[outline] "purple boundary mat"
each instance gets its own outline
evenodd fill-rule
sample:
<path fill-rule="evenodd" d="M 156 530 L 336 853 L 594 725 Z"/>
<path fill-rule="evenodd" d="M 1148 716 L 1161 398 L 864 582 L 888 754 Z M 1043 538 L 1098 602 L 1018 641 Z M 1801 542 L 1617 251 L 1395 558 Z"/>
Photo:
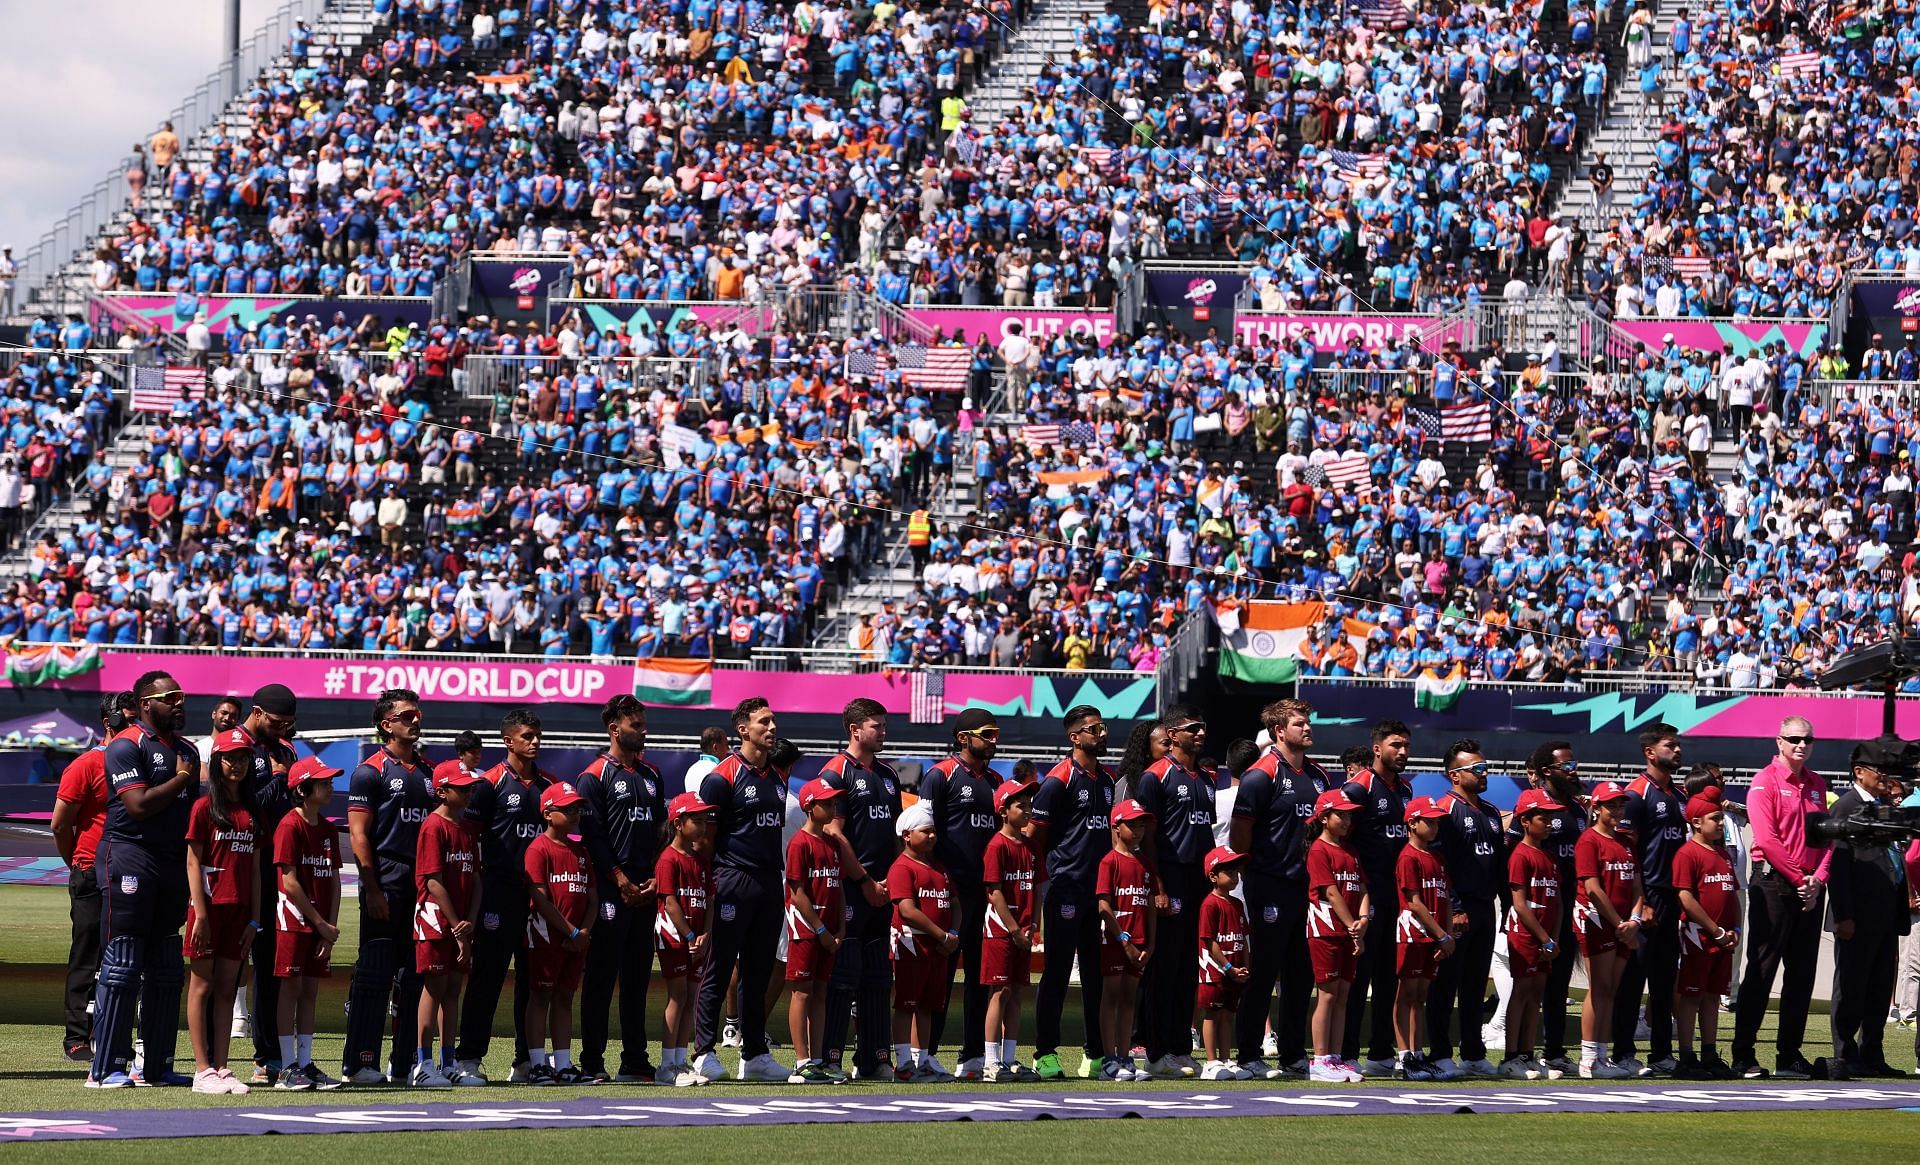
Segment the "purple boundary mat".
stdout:
<path fill-rule="evenodd" d="M 1507 1112 L 1678 1113 L 1708 1111 L 1876 1110 L 1920 1106 L 1920 1084 L 1696 1087 L 1607 1087 L 1547 1089 L 1374 1090 L 1364 1091 L 1267 1090 L 1081 1094 L 1033 1092 L 874 1095 L 853 1087 L 841 1095 L 727 1097 L 723 1088 L 706 1095 L 627 1093 L 544 1104 L 519 1102 L 415 1104 L 371 1103 L 365 1106 L 82 1111 L 0 1115 L 0 1141 L 91 1140 L 351 1132 L 608 1127 L 717 1127 L 750 1125 L 1064 1119 L 1403 1114 L 1419 1112 Z"/>

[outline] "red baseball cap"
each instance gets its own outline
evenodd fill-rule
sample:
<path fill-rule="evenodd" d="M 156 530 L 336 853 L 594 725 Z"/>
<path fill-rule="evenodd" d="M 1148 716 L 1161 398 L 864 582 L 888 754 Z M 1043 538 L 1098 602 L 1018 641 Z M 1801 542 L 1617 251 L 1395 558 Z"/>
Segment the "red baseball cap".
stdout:
<path fill-rule="evenodd" d="M 1155 816 L 1135 799 L 1129 799 L 1120 802 L 1114 806 L 1111 815 L 1111 821 L 1118 823 L 1144 819 L 1151 819 Z"/>
<path fill-rule="evenodd" d="M 1450 816 L 1449 810 L 1441 806 L 1435 798 L 1424 796 L 1420 796 L 1411 799 L 1406 805 L 1403 817 L 1408 824 L 1419 818 L 1440 818 Z"/>
<path fill-rule="evenodd" d="M 342 769 L 328 765 L 317 756 L 311 756 L 298 761 L 288 770 L 287 777 L 288 788 L 297 790 L 304 782 L 315 780 L 330 781 L 342 774 Z"/>
<path fill-rule="evenodd" d="M 220 733 L 214 738 L 212 751 L 216 754 L 234 751 L 251 751 L 256 745 L 254 738 L 242 727 L 236 727 Z"/>
<path fill-rule="evenodd" d="M 1723 810 L 1723 792 L 1719 786 L 1709 786 L 1690 797 L 1686 805 L 1685 815 L 1689 822 Z"/>
<path fill-rule="evenodd" d="M 994 807 L 996 812 L 1004 813 L 1007 806 L 1013 799 L 1024 794 L 1032 794 L 1035 790 L 1036 786 L 1017 780 L 1007 780 L 999 785 L 994 794 Z"/>
<path fill-rule="evenodd" d="M 451 759 L 439 763 L 434 769 L 432 775 L 433 788 L 437 791 L 449 786 L 469 786 L 477 783 L 481 778 L 458 759 Z"/>
<path fill-rule="evenodd" d="M 673 798 L 668 807 L 667 819 L 670 824 L 688 815 L 711 811 L 714 807 L 701 800 L 696 793 L 684 792 Z"/>
<path fill-rule="evenodd" d="M 1329 811 L 1343 811 L 1350 812 L 1359 808 L 1358 804 L 1349 799 L 1339 787 L 1325 790 L 1316 800 L 1312 816 L 1315 820 L 1322 817 Z"/>
<path fill-rule="evenodd" d="M 572 784 L 564 782 L 556 782 L 544 791 L 541 798 L 541 813 L 576 804 L 584 800 Z"/>
<path fill-rule="evenodd" d="M 1521 794 L 1515 805 L 1513 816 L 1518 818 L 1535 811 L 1552 812 L 1563 811 L 1565 806 L 1553 800 L 1547 791 L 1540 789 L 1529 789 Z"/>
<path fill-rule="evenodd" d="M 1210 877 L 1221 867 L 1238 863 L 1250 856 L 1225 846 L 1219 846 L 1211 850 L 1204 859 L 1205 874 Z"/>
<path fill-rule="evenodd" d="M 1603 781 L 1596 785 L 1591 794 L 1590 799 L 1591 804 L 1598 804 L 1627 798 L 1628 794 L 1625 788 L 1613 782 Z"/>
<path fill-rule="evenodd" d="M 799 795 L 799 802 L 802 809 L 809 809 L 818 803 L 842 796 L 843 790 L 830 784 L 822 778 L 815 778 L 802 786 Z"/>

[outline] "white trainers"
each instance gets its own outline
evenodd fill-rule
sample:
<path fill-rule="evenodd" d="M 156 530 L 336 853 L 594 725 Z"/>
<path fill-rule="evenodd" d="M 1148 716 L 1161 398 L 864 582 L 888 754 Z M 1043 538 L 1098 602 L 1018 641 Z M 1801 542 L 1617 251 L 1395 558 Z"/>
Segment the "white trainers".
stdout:
<path fill-rule="evenodd" d="M 982 1069 L 981 1078 L 983 1082 L 992 1083 L 1010 1082 L 1016 1078 L 1006 1070 L 1008 1066 L 1003 1065 L 996 1061 L 985 1063 Z"/>
<path fill-rule="evenodd" d="M 1214 1081 L 1231 1080 L 1235 1078 L 1233 1068 L 1223 1061 L 1209 1060 L 1202 1069 L 1199 1079 L 1207 1081 Z"/>
<path fill-rule="evenodd" d="M 1150 1072 L 1131 1057 L 1126 1057 L 1119 1061 L 1117 1067 L 1114 1078 L 1120 1082 L 1139 1082 L 1148 1080 L 1152 1078 Z"/>
<path fill-rule="evenodd" d="M 737 1019 L 726 1019 L 723 1024 L 721 1036 L 719 1043 L 721 1047 L 739 1048 L 743 1047 L 743 1038 Z"/>
<path fill-rule="evenodd" d="M 1269 1060 L 1277 1060 L 1279 1056 L 1279 1049 L 1276 1034 L 1269 1030 L 1263 1037 L 1261 1048 L 1262 1057 Z"/>
<path fill-rule="evenodd" d="M 792 1073 L 788 1068 L 779 1064 L 771 1055 L 764 1053 L 742 1063 L 735 1077 L 743 1081 L 782 1083 L 786 1082 Z"/>
<path fill-rule="evenodd" d="M 1310 1063 L 1308 1077 L 1310 1081 L 1318 1083 L 1348 1083 L 1350 1078 L 1344 1067 L 1331 1058 L 1314 1058 Z"/>
<path fill-rule="evenodd" d="M 974 1057 L 961 1062 L 956 1070 L 955 1074 L 958 1079 L 969 1081 L 977 1081 L 983 1078 L 985 1064 L 984 1057 Z"/>
<path fill-rule="evenodd" d="M 1366 1076 L 1359 1066 L 1350 1061 L 1340 1060 L 1338 1062 L 1340 1067 L 1345 1073 L 1348 1082 L 1359 1083 L 1365 1081 Z"/>
<path fill-rule="evenodd" d="M 1241 1063 L 1239 1067 L 1247 1073 L 1247 1079 L 1276 1080 L 1284 1077 L 1285 1073 L 1281 1068 L 1274 1066 L 1264 1059 L 1257 1059 Z"/>
<path fill-rule="evenodd" d="M 1195 1074 L 1193 1070 L 1181 1064 L 1176 1057 L 1168 1055 L 1147 1062 L 1146 1071 L 1151 1078 L 1170 1079 L 1192 1078 Z"/>
<path fill-rule="evenodd" d="M 670 1082 L 675 1087 L 680 1088 L 704 1086 L 709 1083 L 709 1078 L 688 1067 L 682 1066 L 673 1070 L 673 1077 Z"/>
<path fill-rule="evenodd" d="M 480 1060 L 466 1059 L 457 1061 L 452 1078 L 456 1085 L 468 1087 L 487 1086 L 490 1082 L 482 1069 Z"/>
<path fill-rule="evenodd" d="M 689 1069 L 709 1082 L 724 1079 L 727 1073 L 718 1056 L 711 1051 L 699 1057 Z"/>
<path fill-rule="evenodd" d="M 1504 1061 L 1500 1066 L 1500 1075 L 1505 1078 L 1533 1081 L 1541 1079 L 1541 1072 L 1527 1054 L 1518 1054 Z"/>
<path fill-rule="evenodd" d="M 442 1073 L 437 1065 L 417 1063 L 410 1073 L 409 1080 L 410 1087 L 421 1089 L 450 1089 L 454 1084 Z"/>
<path fill-rule="evenodd" d="M 954 1079 L 954 1074 L 950 1072 L 940 1063 L 935 1055 L 929 1053 L 925 1058 L 922 1068 L 933 1077 L 934 1082 L 948 1082 Z"/>
<path fill-rule="evenodd" d="M 1626 1070 L 1606 1059 L 1601 1059 L 1591 1064 L 1581 1063 L 1578 1070 L 1580 1079 L 1621 1079 L 1630 1076 Z"/>
<path fill-rule="evenodd" d="M 532 1065 L 530 1061 L 515 1062 L 510 1068 L 509 1083 L 516 1084 L 527 1084 L 533 1082 L 532 1071 Z"/>
<path fill-rule="evenodd" d="M 1481 1030 L 1481 1042 L 1488 1049 L 1495 1050 L 1504 1048 L 1506 1044 L 1506 1030 L 1504 1024 L 1486 1023 Z"/>
<path fill-rule="evenodd" d="M 1541 1072 L 1543 1077 L 1548 1080 L 1560 1080 L 1573 1071 L 1574 1066 L 1563 1057 L 1533 1061 L 1537 1070 Z"/>
<path fill-rule="evenodd" d="M 198 1094 L 227 1095 L 229 1090 L 216 1069 L 208 1068 L 196 1072 L 193 1078 L 191 1091 Z"/>
<path fill-rule="evenodd" d="M 367 1067 L 360 1067 L 347 1076 L 346 1081 L 350 1085 L 361 1086 L 379 1085 L 388 1083 L 388 1077 L 377 1068 Z"/>

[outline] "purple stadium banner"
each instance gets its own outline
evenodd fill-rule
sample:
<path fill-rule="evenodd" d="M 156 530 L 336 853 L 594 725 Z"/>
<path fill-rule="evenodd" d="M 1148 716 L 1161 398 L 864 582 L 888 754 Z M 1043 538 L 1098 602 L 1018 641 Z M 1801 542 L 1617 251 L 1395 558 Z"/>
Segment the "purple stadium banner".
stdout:
<path fill-rule="evenodd" d="M 1382 346 L 1391 340 L 1418 341 L 1428 350 L 1436 351 L 1447 342 L 1457 342 L 1464 350 L 1474 347 L 1475 328 L 1465 320 L 1444 321 L 1438 316 L 1374 314 L 1302 313 L 1272 313 L 1241 311 L 1234 318 L 1234 340 L 1246 344 L 1258 339 L 1289 340 L 1303 336 L 1322 352 L 1342 347 L 1356 337 L 1368 348 Z"/>
<path fill-rule="evenodd" d="M 1007 334 L 1007 325 L 1018 321 L 1029 338 L 1051 338 L 1064 332 L 1070 335 L 1088 335 L 1103 343 L 1111 339 L 1116 332 L 1116 317 L 1112 311 L 1087 311 L 1075 309 L 1044 309 L 988 307 L 905 308 L 905 314 L 914 321 L 936 329 L 944 336 L 952 337 L 957 328 L 971 344 L 984 332 L 995 345 Z"/>
<path fill-rule="evenodd" d="M 474 313 L 484 312 L 496 317 L 519 321 L 544 319 L 548 285 L 571 269 L 571 259 L 564 257 L 535 257 L 476 255 L 471 258 L 468 311 Z"/>
<path fill-rule="evenodd" d="M 294 1104 L 261 1108 L 199 1108 L 192 1111 L 131 1109 L 0 1114 L 0 1142 L 143 1139 L 248 1135 L 605 1127 L 645 1128 L 1083 1119 L 1413 1115 L 1421 1112 L 1524 1113 L 1696 1113 L 1711 1110 L 1785 1113 L 1844 1110 L 1894 1110 L 1920 1105 L 1920 1087 L 1891 1084 L 1825 1085 L 1566 1087 L 1357 1088 L 1304 1090 L 1230 1089 L 1184 1092 L 976 1090 L 869 1093 L 858 1088 L 771 1091 L 713 1087 L 697 1100 L 657 1089 L 598 1088 L 594 1097 L 485 1101 L 483 1093 L 455 1103 L 395 1103 L 382 1097 L 343 1093 L 347 1104 Z"/>
<path fill-rule="evenodd" d="M 372 297 L 353 299 L 310 296 L 148 295 L 132 293 L 113 293 L 105 297 L 123 312 L 134 314 L 159 331 L 182 333 L 193 321 L 197 311 L 206 310 L 208 328 L 217 335 L 291 313 L 314 316 L 324 325 L 331 322 L 336 311 L 344 315 L 349 325 L 356 326 L 370 313 L 386 322 L 426 324 L 432 317 L 433 300 L 425 297 Z M 92 323 L 97 327 L 109 316 L 96 307 Z"/>
<path fill-rule="evenodd" d="M 1830 329 L 1824 321 L 1800 320 L 1739 321 L 1716 319 L 1662 319 L 1641 318 L 1614 321 L 1614 327 L 1655 352 L 1664 346 L 1664 337 L 1671 332 L 1680 348 L 1718 353 L 1728 348 L 1740 355 L 1775 342 L 1784 343 L 1789 351 L 1804 357 L 1812 356 L 1826 341 Z"/>

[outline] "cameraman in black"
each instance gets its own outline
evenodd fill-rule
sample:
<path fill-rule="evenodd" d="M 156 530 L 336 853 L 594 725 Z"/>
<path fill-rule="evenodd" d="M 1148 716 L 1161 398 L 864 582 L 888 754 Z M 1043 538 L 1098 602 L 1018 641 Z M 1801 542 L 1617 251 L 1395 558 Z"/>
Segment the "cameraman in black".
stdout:
<path fill-rule="evenodd" d="M 1886 832 L 1860 828 L 1854 820 L 1876 805 L 1891 805 L 1894 778 L 1911 770 L 1912 747 L 1896 737 L 1882 736 L 1856 746 L 1851 757 L 1853 783 L 1831 806 L 1824 831 L 1835 836 L 1828 879 L 1829 927 L 1834 936 L 1835 964 L 1831 1010 L 1833 1057 L 1827 1064 L 1829 1080 L 1843 1080 L 1852 1075 L 1882 1077 L 1903 1075 L 1886 1063 L 1882 1034 L 1892 997 L 1900 940 L 1909 930 L 1908 890 L 1901 852 L 1906 840 L 1892 840 Z"/>

